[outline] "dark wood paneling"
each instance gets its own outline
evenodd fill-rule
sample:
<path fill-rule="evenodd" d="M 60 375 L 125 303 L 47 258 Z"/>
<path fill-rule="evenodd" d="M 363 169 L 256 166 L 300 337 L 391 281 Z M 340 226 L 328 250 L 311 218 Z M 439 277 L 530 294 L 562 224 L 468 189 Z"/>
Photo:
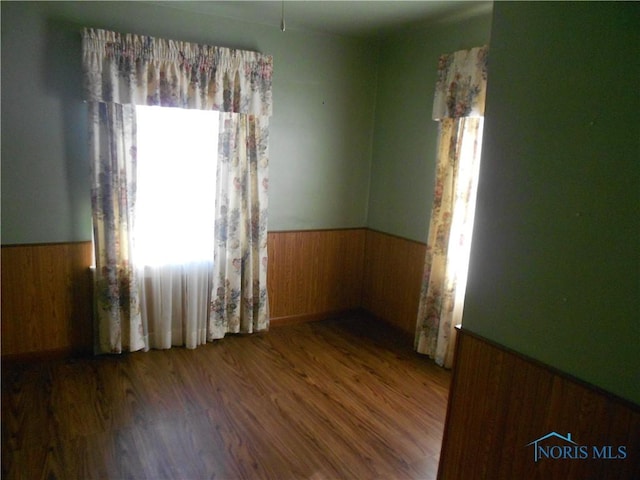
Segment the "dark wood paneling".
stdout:
<path fill-rule="evenodd" d="M 640 479 L 640 408 L 552 369 L 462 330 L 459 334 L 438 478 L 442 480 L 459 479 L 564 479 Z M 534 462 L 534 447 L 527 444 L 551 432 L 556 432 L 565 436 L 569 433 L 578 446 L 587 446 L 587 459 L 544 459 Z M 616 454 L 618 446 L 626 447 L 626 459 L 592 459 L 594 447 L 611 446 Z M 546 445 L 566 446 L 561 440 L 550 439 Z"/>
<path fill-rule="evenodd" d="M 362 276 L 364 253 L 365 229 L 343 229 L 287 232 L 269 232 L 268 237 L 268 248 L 269 258 L 268 281 L 270 312 L 273 323 L 277 324 L 279 320 L 290 322 L 297 318 L 311 318 L 357 308 L 361 306 Z"/>
<path fill-rule="evenodd" d="M 347 229 L 281 232 L 269 232 L 268 237 L 269 264 L 268 279 L 271 317 L 273 326 L 332 317 L 343 312 L 362 308 L 413 335 L 426 245 L 383 233 L 358 228 Z M 91 303 L 91 281 L 88 271 L 92 255 L 92 242 L 12 246 L 2 246 L 2 358 L 36 355 L 67 354 L 73 351 L 90 351 L 92 338 Z"/>
<path fill-rule="evenodd" d="M 92 242 L 6 246 L 1 248 L 2 312 L 2 358 L 16 358 L 33 355 L 50 355 L 90 351 L 92 342 L 92 293 L 89 267 L 92 260 Z"/>
<path fill-rule="evenodd" d="M 426 244 L 375 231 L 367 230 L 366 235 L 366 248 L 363 281 L 363 294 L 362 307 L 374 315 L 400 328 L 409 334 L 414 336 L 416 323 L 419 299 L 426 249 Z"/>

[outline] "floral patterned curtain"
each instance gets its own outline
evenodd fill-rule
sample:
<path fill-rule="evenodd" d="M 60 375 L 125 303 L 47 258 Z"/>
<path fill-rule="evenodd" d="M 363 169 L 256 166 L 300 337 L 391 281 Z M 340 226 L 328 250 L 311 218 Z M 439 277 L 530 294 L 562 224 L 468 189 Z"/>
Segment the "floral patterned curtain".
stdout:
<path fill-rule="evenodd" d="M 143 332 L 138 293 L 138 281 L 132 259 L 133 248 L 131 234 L 133 227 L 133 211 L 135 198 L 136 172 L 134 107 L 128 105 L 94 102 L 89 104 L 90 134 L 90 148 L 92 179 L 91 189 L 96 267 L 95 278 L 96 315 L 99 341 L 98 349 L 102 352 L 119 352 L 123 349 L 131 351 L 142 349 L 146 345 Z"/>
<path fill-rule="evenodd" d="M 140 314 L 139 302 L 130 235 L 134 221 L 136 180 L 135 105 L 155 105 L 220 111 L 223 122 L 220 133 L 216 222 L 221 228 L 215 250 L 217 267 L 209 309 L 209 328 L 207 339 L 219 338 L 227 332 L 251 332 L 268 328 L 268 303 L 266 297 L 266 208 L 268 177 L 268 124 L 272 109 L 272 57 L 259 53 L 87 28 L 83 32 L 83 66 L 85 98 L 89 104 L 91 143 L 90 153 L 93 177 L 92 196 L 96 261 L 96 316 L 98 324 L 98 351 L 115 353 L 149 348 Z"/>
<path fill-rule="evenodd" d="M 433 118 L 440 121 L 436 173 L 436 183 L 428 237 L 415 340 L 416 350 L 433 358 L 439 365 L 450 368 L 452 364 L 456 324 L 461 323 L 478 177 L 480 158 L 487 73 L 487 60 L 488 48 L 484 46 L 440 56 L 433 112 Z"/>
<path fill-rule="evenodd" d="M 272 57 L 255 52 L 231 49 L 186 42 L 160 39 L 148 36 L 120 33 L 96 29 L 85 29 L 83 33 L 83 63 L 85 99 L 90 102 L 103 102 L 125 104 L 155 105 L 232 112 L 269 117 L 272 113 L 272 91 L 271 87 Z"/>
<path fill-rule="evenodd" d="M 264 117 L 223 113 L 220 119 L 222 129 L 218 167 L 218 186 L 217 190 L 213 288 L 209 320 L 208 340 L 224 337 L 225 332 L 248 333 L 264 330 L 268 327 L 267 266 L 267 245 L 268 129 Z"/>
<path fill-rule="evenodd" d="M 480 117 L 484 115 L 487 73 L 488 46 L 474 48 L 470 50 L 463 50 L 448 54 L 441 55 L 439 59 L 438 72 L 438 77 L 435 90 L 433 110 L 433 120 L 439 120 L 445 118 Z"/>

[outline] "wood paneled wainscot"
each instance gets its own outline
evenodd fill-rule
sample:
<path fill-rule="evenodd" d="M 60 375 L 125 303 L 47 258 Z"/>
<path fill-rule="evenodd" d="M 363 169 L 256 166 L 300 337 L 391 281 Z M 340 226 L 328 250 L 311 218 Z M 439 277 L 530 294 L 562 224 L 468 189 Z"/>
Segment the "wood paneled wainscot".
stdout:
<path fill-rule="evenodd" d="M 362 307 L 373 315 L 398 327 L 412 337 L 415 333 L 418 307 L 426 250 L 426 244 L 372 230 L 367 230 L 366 237 L 365 262 L 364 266 Z"/>
<path fill-rule="evenodd" d="M 78 242 L 72 243 L 2 246 L 1 252 L 2 328 L 2 359 L 14 359 L 30 357 L 65 356 L 69 354 L 90 352 L 92 348 L 92 291 L 89 267 L 92 261 L 92 242 Z"/>
<path fill-rule="evenodd" d="M 269 255 L 268 282 L 272 326 L 326 318 L 351 310 L 363 309 L 413 336 L 414 332 L 426 246 L 421 243 L 362 228 L 275 232 L 268 232 L 268 251 Z M 88 268 L 92 260 L 92 242 L 2 246 L 2 357 L 63 355 L 78 352 L 90 352 L 92 348 L 92 283 Z"/>
<path fill-rule="evenodd" d="M 364 257 L 365 229 L 349 229 L 273 232 L 268 233 L 268 252 L 269 256 L 268 281 L 271 322 L 275 325 L 324 318 L 340 312 L 356 309 L 361 306 L 362 286 L 362 274 Z"/>
<path fill-rule="evenodd" d="M 566 480 L 640 480 L 640 407 L 479 337 L 462 329 L 459 333 L 438 475 L 439 480 L 475 479 L 506 480 L 520 479 L 533 480 L 561 479 Z M 540 440 L 542 452 L 536 457 L 536 441 Z M 570 437 L 571 442 L 559 437 Z"/>

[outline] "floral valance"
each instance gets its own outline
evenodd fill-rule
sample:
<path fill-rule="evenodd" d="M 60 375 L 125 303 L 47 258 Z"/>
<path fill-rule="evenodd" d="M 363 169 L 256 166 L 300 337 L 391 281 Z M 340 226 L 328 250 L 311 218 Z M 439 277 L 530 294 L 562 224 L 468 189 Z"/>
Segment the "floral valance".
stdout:
<path fill-rule="evenodd" d="M 269 117 L 272 112 L 272 57 L 255 52 L 157 38 L 132 34 L 122 34 L 106 30 L 85 28 L 83 32 L 83 62 L 85 97 L 87 101 L 166 106 L 242 113 Z"/>
<path fill-rule="evenodd" d="M 487 75 L 488 46 L 484 46 L 467 50 L 463 50 L 439 56 L 438 77 L 436 86 L 433 110 L 433 119 L 437 120 L 445 118 L 475 117 L 484 115 Z"/>

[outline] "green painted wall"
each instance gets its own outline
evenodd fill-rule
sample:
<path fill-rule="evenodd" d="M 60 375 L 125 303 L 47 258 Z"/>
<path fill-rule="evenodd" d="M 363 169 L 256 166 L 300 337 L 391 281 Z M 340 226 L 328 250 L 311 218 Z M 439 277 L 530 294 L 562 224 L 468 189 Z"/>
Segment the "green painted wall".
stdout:
<path fill-rule="evenodd" d="M 494 9 L 484 139 L 476 219 L 464 318 L 465 328 L 640 404 L 640 173 L 640 50 L 640 3 L 496 2 Z"/>
<path fill-rule="evenodd" d="M 491 4 L 480 4 L 467 18 L 451 18 L 419 28 L 414 27 L 387 37 L 381 43 L 379 65 L 368 221 L 368 227 L 378 230 L 426 243 L 433 196 L 438 125 L 431 117 L 439 56 L 444 53 L 489 44 L 491 24 Z"/>
<path fill-rule="evenodd" d="M 363 227 L 366 222 L 376 77 L 377 44 L 362 40 L 298 31 L 291 24 L 284 35 L 278 28 L 280 18 L 274 18 L 273 27 L 239 22 L 234 20 L 184 11 L 177 2 L 1 2 L 2 95 L 2 244 L 33 243 L 87 240 L 91 238 L 91 220 L 88 182 L 89 170 L 86 160 L 86 108 L 81 99 L 80 29 L 83 25 L 239 48 L 256 50 L 274 55 L 274 114 L 271 120 L 270 157 L 270 230 L 348 227 Z"/>

